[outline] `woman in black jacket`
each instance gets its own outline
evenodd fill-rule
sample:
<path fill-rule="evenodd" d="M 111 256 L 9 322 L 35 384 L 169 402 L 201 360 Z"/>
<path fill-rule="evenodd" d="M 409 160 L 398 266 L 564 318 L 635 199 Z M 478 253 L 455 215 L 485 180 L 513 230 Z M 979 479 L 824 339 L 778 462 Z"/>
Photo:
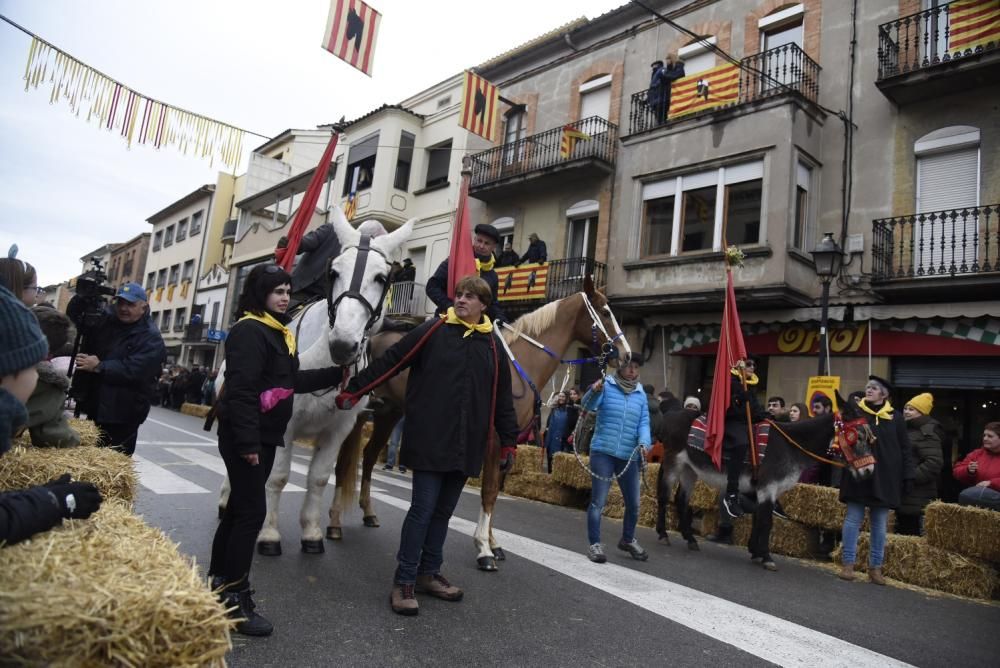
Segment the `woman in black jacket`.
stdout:
<path fill-rule="evenodd" d="M 248 635 L 269 635 L 274 629 L 269 621 L 255 613 L 248 577 L 256 539 L 266 515 L 265 483 L 271 471 L 277 446 L 284 446 L 283 435 L 293 412 L 293 393 L 312 392 L 337 384 L 342 379 L 342 370 L 336 367 L 312 370 L 299 370 L 294 334 L 286 326 L 291 319 L 286 315 L 291 291 L 291 277 L 277 265 L 268 264 L 255 267 L 249 274 L 239 301 L 240 319 L 231 329 L 225 343 L 226 374 L 223 389 L 218 401 L 219 428 L 218 433 L 219 450 L 225 463 L 231 487 L 228 503 L 215 535 L 209 572 L 214 589 L 222 588 L 224 602 L 239 620 L 236 631 Z"/>

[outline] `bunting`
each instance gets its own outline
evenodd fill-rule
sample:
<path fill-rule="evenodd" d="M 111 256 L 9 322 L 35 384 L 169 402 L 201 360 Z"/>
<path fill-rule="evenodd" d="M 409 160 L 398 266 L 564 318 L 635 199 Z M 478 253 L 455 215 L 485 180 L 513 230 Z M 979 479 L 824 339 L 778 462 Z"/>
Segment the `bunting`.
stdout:
<path fill-rule="evenodd" d="M 459 125 L 491 142 L 495 140 L 496 124 L 495 119 L 499 110 L 499 91 L 497 87 L 485 79 L 468 70 L 464 74 L 462 102 L 459 118 Z"/>
<path fill-rule="evenodd" d="M 569 159 L 578 140 L 591 140 L 591 136 L 575 128 L 571 125 L 565 125 L 562 130 L 560 146 L 560 157 L 564 159 Z"/>
<path fill-rule="evenodd" d="M 724 64 L 696 74 L 678 79 L 672 84 L 668 119 L 727 104 L 738 102 L 740 73 L 739 66 L 732 64 Z"/>
<path fill-rule="evenodd" d="M 974 51 L 977 47 L 984 47 L 991 42 L 1000 45 L 1000 3 L 995 0 L 956 0 L 948 5 L 949 41 L 949 52 L 956 52 L 968 50 Z"/>
<path fill-rule="evenodd" d="M 371 77 L 375 45 L 382 15 L 360 0 L 331 0 L 322 47 L 367 75 Z"/>
<path fill-rule="evenodd" d="M 85 113 L 86 122 L 95 122 L 104 129 L 117 132 L 131 148 L 133 143 L 152 145 L 155 149 L 170 145 L 186 155 L 190 152 L 196 157 L 209 159 L 210 166 L 216 158 L 232 170 L 237 168 L 243 152 L 245 130 L 174 107 L 148 97 L 107 76 L 41 39 L 32 36 L 24 75 L 25 91 L 51 85 L 50 103 L 67 102 L 71 112 L 78 117 Z"/>

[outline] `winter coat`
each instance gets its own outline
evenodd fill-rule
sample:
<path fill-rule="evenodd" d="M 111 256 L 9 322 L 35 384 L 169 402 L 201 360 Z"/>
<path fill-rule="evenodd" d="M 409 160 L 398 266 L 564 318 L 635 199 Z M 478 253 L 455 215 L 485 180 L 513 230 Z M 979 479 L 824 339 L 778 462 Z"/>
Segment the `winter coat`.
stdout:
<path fill-rule="evenodd" d="M 982 447 L 971 452 L 962 460 L 954 465 L 953 472 L 954 478 L 964 485 L 971 486 L 986 480 L 990 480 L 990 488 L 996 491 L 1000 491 L 1000 454 L 994 454 Z M 973 461 L 977 461 L 977 471 L 973 474 L 968 473 L 968 465 Z"/>
<path fill-rule="evenodd" d="M 63 373 L 56 370 L 50 362 L 45 361 L 37 365 L 38 382 L 34 391 L 26 403 L 28 414 L 28 425 L 32 444 L 37 447 L 74 447 L 80 444 L 80 436 L 70 427 L 63 410 L 70 379 Z"/>
<path fill-rule="evenodd" d="M 852 474 L 845 472 L 841 480 L 839 499 L 842 503 L 855 502 L 870 507 L 885 507 L 894 509 L 900 506 L 904 480 L 914 480 L 916 476 L 905 420 L 901 410 L 896 409 L 891 420 L 877 419 L 874 415 L 864 414 L 871 430 L 876 437 L 873 449 L 876 461 L 873 476 L 859 482 Z"/>
<path fill-rule="evenodd" d="M 519 260 L 518 254 L 512 250 L 506 250 L 501 252 L 496 262 L 496 267 L 500 267 L 513 266 L 517 264 Z"/>
<path fill-rule="evenodd" d="M 723 449 L 742 451 L 749 447 L 749 439 L 746 410 L 745 406 L 749 403 L 751 420 L 754 424 L 770 417 L 769 413 L 762 407 L 753 390 L 753 386 L 749 385 L 744 391 L 742 382 L 739 377 L 731 375 L 731 399 L 730 406 L 725 413 L 724 426 Z"/>
<path fill-rule="evenodd" d="M 548 453 L 552 453 L 569 450 L 568 438 L 573 432 L 578 416 L 578 410 L 571 404 L 552 407 L 547 419 L 545 431 L 545 445 Z"/>
<path fill-rule="evenodd" d="M 436 316 L 445 313 L 449 307 L 453 305 L 453 300 L 448 297 L 448 261 L 447 257 L 439 266 L 431 278 L 427 281 L 425 289 L 426 294 L 437 307 Z M 493 299 L 485 314 L 494 321 L 507 319 L 498 301 L 498 277 L 494 270 L 479 272 L 479 276 L 489 284 Z"/>
<path fill-rule="evenodd" d="M 404 407 L 403 446 L 400 463 L 414 470 L 437 472 L 460 472 L 467 476 L 478 477 L 482 469 L 490 429 L 495 428 L 499 436 L 499 446 L 515 446 L 518 430 L 512 399 L 510 362 L 501 345 L 493 339 L 496 334 L 475 332 L 464 338 L 465 326 L 444 324 L 437 328 L 408 362 L 396 371 L 409 370 Z M 412 330 L 349 382 L 347 391 L 356 392 L 385 374 L 412 350 L 437 319 L 431 319 Z M 494 382 L 497 388 L 493 425 L 488 424 Z M 500 376 L 494 381 L 495 365 Z"/>
<path fill-rule="evenodd" d="M 332 225 L 328 223 L 320 226 L 302 237 L 297 252 L 304 255 L 295 267 L 292 273 L 292 292 L 300 292 L 321 283 L 329 269 L 330 261 L 341 253 L 341 245 Z"/>
<path fill-rule="evenodd" d="M 937 498 L 937 487 L 939 475 L 943 465 L 943 459 L 941 447 L 941 434 L 943 430 L 940 424 L 928 415 L 906 420 L 907 434 L 911 447 L 911 453 L 916 475 L 911 492 L 903 496 L 898 512 L 902 514 L 917 515 L 932 501 Z"/>
<path fill-rule="evenodd" d="M 532 263 L 544 263 L 547 259 L 547 248 L 545 242 L 539 239 L 530 242 L 528 249 L 522 257 L 518 260 L 517 264 Z"/>
<path fill-rule="evenodd" d="M 581 402 L 583 409 L 597 413 L 594 433 L 590 445 L 591 453 L 597 452 L 606 454 L 619 459 L 626 460 L 633 456 L 638 445 L 649 451 L 652 443 L 647 397 L 640 386 L 629 394 L 623 391 L 613 376 L 607 376 L 600 391 L 588 390 Z"/>
<path fill-rule="evenodd" d="M 83 316 L 84 302 L 75 296 L 67 306 L 67 314 L 83 332 L 88 348 L 101 360 L 97 373 L 84 373 L 89 386 L 86 396 L 78 404 L 90 419 L 98 423 L 121 424 L 141 424 L 147 417 L 157 379 L 166 356 L 166 350 L 161 335 L 148 314 L 131 324 L 123 324 L 109 306 L 101 318 L 90 327 L 85 327 Z"/>
<path fill-rule="evenodd" d="M 298 356 L 290 355 L 282 333 L 256 320 L 241 320 L 231 328 L 225 342 L 226 374 L 218 404 L 220 447 L 232 447 L 239 455 L 260 453 L 264 447 L 284 446 L 283 435 L 292 415 L 294 398 L 290 395 L 280 399 L 271 409 L 265 410 L 261 404 L 263 392 L 275 389 L 292 390 L 296 393 L 313 392 L 332 387 L 341 381 L 344 372 L 338 366 L 309 370 L 300 370 Z M 285 316 L 274 316 L 282 322 L 290 320 Z"/>

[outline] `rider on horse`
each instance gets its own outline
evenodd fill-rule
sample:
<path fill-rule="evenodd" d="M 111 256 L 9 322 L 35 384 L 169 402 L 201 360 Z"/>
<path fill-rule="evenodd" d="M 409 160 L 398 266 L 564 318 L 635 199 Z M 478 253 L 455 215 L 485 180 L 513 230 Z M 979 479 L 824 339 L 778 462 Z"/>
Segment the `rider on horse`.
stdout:
<path fill-rule="evenodd" d="M 768 414 L 759 402 L 752 388 L 757 385 L 758 379 L 755 374 L 756 360 L 752 357 L 748 357 L 743 366 L 737 366 L 731 370 L 731 402 L 725 414 L 723 445 L 727 483 L 723 504 L 725 510 L 732 517 L 741 517 L 744 513 L 739 503 L 739 480 L 746 457 L 750 439 L 747 408 L 749 404 L 749 417 L 752 422 L 758 422 L 767 418 Z"/>
<path fill-rule="evenodd" d="M 506 321 L 506 317 L 498 302 L 498 277 L 494 269 L 495 260 L 494 251 L 500 240 L 500 234 L 491 224 L 478 224 L 474 230 L 473 248 L 476 260 L 476 266 L 480 277 L 489 285 L 492 295 L 492 299 L 486 313 L 493 322 Z M 444 259 L 426 285 L 426 294 L 437 306 L 436 316 L 445 313 L 453 304 L 447 293 L 449 259 Z"/>

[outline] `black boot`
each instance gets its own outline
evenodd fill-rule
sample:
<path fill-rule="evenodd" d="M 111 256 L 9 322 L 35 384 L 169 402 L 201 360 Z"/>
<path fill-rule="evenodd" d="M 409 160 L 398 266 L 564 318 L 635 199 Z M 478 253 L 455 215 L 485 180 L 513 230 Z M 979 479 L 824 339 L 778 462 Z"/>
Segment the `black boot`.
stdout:
<path fill-rule="evenodd" d="M 229 611 L 229 617 L 238 620 L 235 629 L 237 633 L 252 636 L 269 636 L 273 631 L 273 625 L 268 620 L 254 612 L 256 605 L 251 597 L 254 592 L 248 588 L 238 591 L 229 591 L 225 592 L 224 604 Z"/>
<path fill-rule="evenodd" d="M 214 575 L 210 577 L 210 589 L 217 594 L 219 601 L 224 603 L 225 599 L 225 593 L 223 589 L 225 584 L 225 580 L 223 576 Z"/>

